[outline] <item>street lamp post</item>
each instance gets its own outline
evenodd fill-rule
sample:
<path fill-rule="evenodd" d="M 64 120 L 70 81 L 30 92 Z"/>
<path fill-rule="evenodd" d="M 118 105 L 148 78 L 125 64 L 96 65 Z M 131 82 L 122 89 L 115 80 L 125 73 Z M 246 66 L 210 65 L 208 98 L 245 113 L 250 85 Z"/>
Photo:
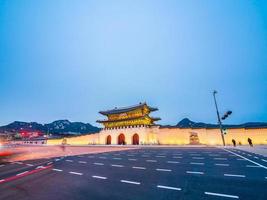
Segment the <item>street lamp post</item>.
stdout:
<path fill-rule="evenodd" d="M 215 104 L 216 110 L 218 121 L 218 122 L 220 129 L 222 139 L 223 145 L 224 146 L 225 146 L 225 142 L 224 135 L 222 127 L 222 124 L 220 116 L 218 109 L 216 98 L 217 91 L 215 90 L 214 89 L 213 94 Z"/>

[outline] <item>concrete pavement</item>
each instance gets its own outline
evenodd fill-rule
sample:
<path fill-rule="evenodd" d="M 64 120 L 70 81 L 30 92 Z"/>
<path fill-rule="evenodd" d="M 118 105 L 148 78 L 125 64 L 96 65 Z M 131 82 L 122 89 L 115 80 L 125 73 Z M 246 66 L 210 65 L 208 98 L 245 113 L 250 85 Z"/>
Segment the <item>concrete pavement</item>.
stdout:
<path fill-rule="evenodd" d="M 15 176 L 26 171 L 26 174 L 40 166 L 52 166 L 40 172 L 28 175 L 9 182 L 0 183 L 0 199 L 57 199 L 59 200 L 72 199 L 147 199 L 242 199 L 249 200 L 254 199 L 265 200 L 267 195 L 266 187 L 267 185 L 267 163 L 264 156 L 247 155 L 247 153 L 236 149 L 207 148 L 199 147 L 197 148 L 144 148 L 125 151 L 110 152 L 95 154 L 89 154 L 64 157 L 44 160 L 26 161 L 12 164 L 10 163 L 0 167 L 0 179 L 4 180 L 11 176 Z"/>

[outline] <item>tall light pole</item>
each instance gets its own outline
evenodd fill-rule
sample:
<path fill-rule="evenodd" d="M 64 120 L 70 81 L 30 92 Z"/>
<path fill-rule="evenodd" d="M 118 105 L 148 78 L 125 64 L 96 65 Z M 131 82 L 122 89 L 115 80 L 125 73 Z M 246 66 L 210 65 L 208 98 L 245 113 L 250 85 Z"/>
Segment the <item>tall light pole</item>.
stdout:
<path fill-rule="evenodd" d="M 222 127 L 222 124 L 220 116 L 218 109 L 216 98 L 217 91 L 215 90 L 214 89 L 213 94 L 215 104 L 216 110 L 218 121 L 218 122 L 220 129 L 222 139 L 223 145 L 224 146 L 225 146 L 225 142 L 224 135 Z"/>

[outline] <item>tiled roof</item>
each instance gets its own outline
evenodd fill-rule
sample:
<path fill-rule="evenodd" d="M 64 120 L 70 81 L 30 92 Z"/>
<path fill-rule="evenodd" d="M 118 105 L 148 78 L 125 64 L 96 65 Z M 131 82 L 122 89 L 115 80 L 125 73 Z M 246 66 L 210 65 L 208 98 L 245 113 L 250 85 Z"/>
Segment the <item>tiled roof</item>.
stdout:
<path fill-rule="evenodd" d="M 117 107 L 113 109 L 104 111 L 100 111 L 99 113 L 105 115 L 113 114 L 117 114 L 131 111 L 136 109 L 141 108 L 146 105 L 147 106 L 147 104 L 145 103 L 139 103 L 139 104 L 127 107 L 123 107 L 117 108 Z M 149 107 L 150 111 L 155 111 L 159 109 L 148 106 L 148 109 Z"/>

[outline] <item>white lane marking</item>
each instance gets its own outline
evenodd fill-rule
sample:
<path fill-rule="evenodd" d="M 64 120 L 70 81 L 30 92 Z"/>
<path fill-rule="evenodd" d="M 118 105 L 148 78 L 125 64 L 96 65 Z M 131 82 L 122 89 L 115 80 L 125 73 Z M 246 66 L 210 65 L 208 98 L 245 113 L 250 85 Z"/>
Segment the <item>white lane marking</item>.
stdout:
<path fill-rule="evenodd" d="M 182 188 L 173 187 L 161 185 L 157 185 L 157 188 L 167 189 L 171 190 L 175 190 L 180 191 L 181 189 Z"/>
<path fill-rule="evenodd" d="M 241 175 L 231 174 L 224 174 L 224 176 L 235 177 L 243 177 L 241 178 L 247 177 L 245 175 Z"/>
<path fill-rule="evenodd" d="M 195 165 L 204 165 L 204 163 L 194 162 L 190 162 L 190 164 Z"/>
<path fill-rule="evenodd" d="M 232 198 L 239 199 L 239 197 L 235 195 L 231 195 L 218 193 L 209 192 L 205 192 L 206 195 L 218 196 L 223 197 Z"/>
<path fill-rule="evenodd" d="M 157 168 L 156 171 L 162 171 L 167 172 L 171 172 L 173 170 L 167 169 Z"/>
<path fill-rule="evenodd" d="M 160 158 L 165 158 L 167 156 L 154 156 Z"/>
<path fill-rule="evenodd" d="M 209 156 L 221 156 L 218 154 L 209 154 Z"/>
<path fill-rule="evenodd" d="M 18 176 L 29 172 L 30 171 L 26 171 L 22 172 L 18 174 L 15 175 Z"/>
<path fill-rule="evenodd" d="M 21 162 L 13 162 L 16 164 L 24 164 Z"/>
<path fill-rule="evenodd" d="M 219 166 L 229 166 L 229 164 L 225 164 L 217 163 L 214 165 Z"/>
<path fill-rule="evenodd" d="M 68 162 L 73 162 L 73 160 L 65 160 Z"/>
<path fill-rule="evenodd" d="M 101 159 L 106 159 L 106 157 L 100 156 L 102 157 L 98 157 Z"/>
<path fill-rule="evenodd" d="M 92 163 L 95 165 L 105 165 L 102 163 Z"/>
<path fill-rule="evenodd" d="M 25 164 L 28 166 L 35 166 L 32 164 Z"/>
<path fill-rule="evenodd" d="M 182 159 L 184 157 L 178 156 L 173 156 L 173 158 Z"/>
<path fill-rule="evenodd" d="M 115 160 L 122 160 L 122 158 L 112 158 Z"/>
<path fill-rule="evenodd" d="M 259 168 L 261 166 L 255 165 L 246 165 L 246 167 L 253 168 Z"/>
<path fill-rule="evenodd" d="M 37 167 L 35 168 L 37 169 L 44 168 L 44 166 L 39 166 Z"/>
<path fill-rule="evenodd" d="M 52 163 L 52 162 L 48 162 L 47 165 L 53 164 Z"/>
<path fill-rule="evenodd" d="M 267 160 L 263 159 L 260 159 L 264 162 L 267 162 Z"/>
<path fill-rule="evenodd" d="M 204 159 L 204 157 L 192 157 L 192 159 Z"/>
<path fill-rule="evenodd" d="M 204 172 L 190 171 L 186 171 L 186 173 L 191 174 L 204 174 Z"/>
<path fill-rule="evenodd" d="M 143 167 L 140 167 L 134 166 L 131 168 L 136 169 L 140 169 L 145 170 L 147 168 Z"/>
<path fill-rule="evenodd" d="M 60 172 L 64 170 L 54 168 L 51 170 L 55 171 L 59 171 Z"/>
<path fill-rule="evenodd" d="M 201 154 L 190 154 L 190 156 L 201 156 Z"/>
<path fill-rule="evenodd" d="M 3 164 L 1 165 L 0 166 L 1 167 L 6 166 Z"/>
<path fill-rule="evenodd" d="M 146 160 L 146 162 L 158 162 L 155 160 Z"/>
<path fill-rule="evenodd" d="M 140 157 L 150 157 L 150 155 L 143 155 Z"/>
<path fill-rule="evenodd" d="M 246 154 L 251 157 L 253 155 L 250 154 Z"/>
<path fill-rule="evenodd" d="M 254 156 L 255 159 L 260 159 L 258 157 Z"/>
<path fill-rule="evenodd" d="M 79 163 L 80 163 L 84 164 L 88 162 L 84 161 L 79 161 Z"/>
<path fill-rule="evenodd" d="M 227 158 L 214 158 L 214 160 L 227 160 Z"/>
<path fill-rule="evenodd" d="M 257 165 L 265 169 L 267 169 L 267 167 L 258 163 L 251 160 L 238 154 L 233 152 L 229 150 L 223 149 L 224 150 L 235 155 L 239 156 L 239 157 L 251 162 L 252 163 Z"/>
<path fill-rule="evenodd" d="M 246 159 L 241 158 L 237 158 L 237 160 L 242 161 L 246 161 Z"/>
<path fill-rule="evenodd" d="M 0 182 L 0 183 L 4 181 L 5 181 L 5 179 L 1 179 Z"/>
<path fill-rule="evenodd" d="M 71 172 L 73 171 L 69 172 L 70 174 L 79 175 L 84 175 L 82 173 L 76 172 Z"/>
<path fill-rule="evenodd" d="M 100 179 L 107 179 L 107 177 L 99 176 L 94 176 L 96 175 L 92 176 L 93 178 Z"/>
<path fill-rule="evenodd" d="M 96 156 L 88 156 L 88 158 L 94 158 Z"/>
<path fill-rule="evenodd" d="M 167 163 L 176 164 L 181 162 L 175 161 L 167 161 Z"/>
<path fill-rule="evenodd" d="M 124 180 L 120 180 L 120 182 L 125 183 L 131 184 L 140 185 L 142 183 L 133 181 Z"/>
<path fill-rule="evenodd" d="M 130 161 L 136 161 L 138 159 L 127 159 Z"/>
<path fill-rule="evenodd" d="M 120 167 L 120 168 L 125 166 L 121 165 L 117 165 L 113 164 L 110 166 L 115 167 Z"/>
<path fill-rule="evenodd" d="M 85 157 L 81 155 L 77 157 L 81 158 L 83 157 Z"/>

